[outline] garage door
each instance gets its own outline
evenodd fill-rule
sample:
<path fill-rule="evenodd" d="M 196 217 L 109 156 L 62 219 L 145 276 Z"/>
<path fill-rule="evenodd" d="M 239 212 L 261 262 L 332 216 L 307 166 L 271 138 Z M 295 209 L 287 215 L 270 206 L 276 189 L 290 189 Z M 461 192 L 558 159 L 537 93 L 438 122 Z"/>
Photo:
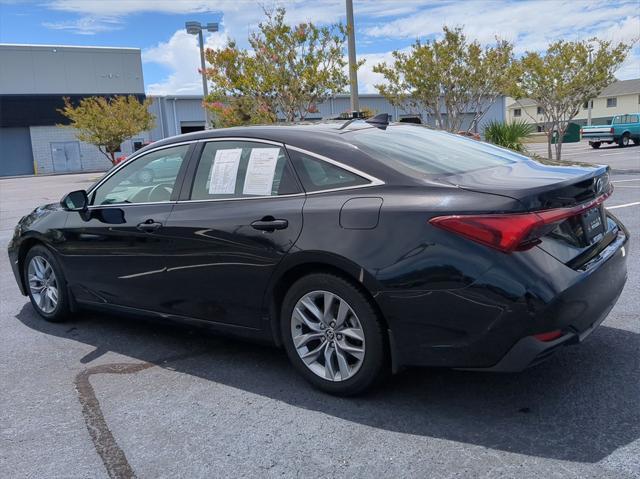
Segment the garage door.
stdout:
<path fill-rule="evenodd" d="M 33 158 L 29 128 L 27 127 L 17 127 L 13 128 L 0 128 L 0 176 L 30 175 L 34 173 Z"/>

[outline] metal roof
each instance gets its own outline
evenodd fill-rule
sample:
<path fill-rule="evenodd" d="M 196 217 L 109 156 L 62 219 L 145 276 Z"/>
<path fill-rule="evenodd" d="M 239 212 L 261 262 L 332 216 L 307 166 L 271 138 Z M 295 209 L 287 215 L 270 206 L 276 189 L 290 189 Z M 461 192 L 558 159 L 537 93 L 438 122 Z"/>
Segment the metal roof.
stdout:
<path fill-rule="evenodd" d="M 640 78 L 637 79 L 623 80 L 616 81 L 604 89 L 598 96 L 598 98 L 612 97 L 617 96 L 636 94 L 640 94 Z M 526 107 L 535 106 L 538 104 L 535 100 L 527 98 L 522 98 L 514 102 L 507 106 L 509 109 Z"/>

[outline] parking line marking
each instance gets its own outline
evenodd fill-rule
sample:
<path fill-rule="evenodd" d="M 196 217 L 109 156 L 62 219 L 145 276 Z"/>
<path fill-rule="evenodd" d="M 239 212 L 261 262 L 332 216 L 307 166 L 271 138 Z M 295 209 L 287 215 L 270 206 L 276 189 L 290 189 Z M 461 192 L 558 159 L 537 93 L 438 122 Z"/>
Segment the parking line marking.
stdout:
<path fill-rule="evenodd" d="M 624 152 L 616 152 L 618 153 L 613 153 L 603 154 L 600 156 L 608 156 L 621 155 L 626 153 Z"/>
<path fill-rule="evenodd" d="M 632 182 L 636 181 L 640 181 L 640 178 L 635 178 L 637 179 L 631 179 L 619 180 L 615 180 L 611 182 L 613 183 Z"/>
<path fill-rule="evenodd" d="M 634 202 L 626 204 L 611 206 L 607 206 L 607 209 L 614 209 L 627 207 L 631 206 L 640 205 L 640 201 L 636 202 Z"/>

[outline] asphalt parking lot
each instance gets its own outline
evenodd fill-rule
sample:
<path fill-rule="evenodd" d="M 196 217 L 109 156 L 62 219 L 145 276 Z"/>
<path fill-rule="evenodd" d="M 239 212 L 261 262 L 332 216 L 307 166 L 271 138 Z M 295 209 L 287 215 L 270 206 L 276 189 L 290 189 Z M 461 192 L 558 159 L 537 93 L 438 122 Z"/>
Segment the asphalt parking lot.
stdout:
<path fill-rule="evenodd" d="M 562 145 L 562 159 L 567 162 L 574 162 L 572 161 L 609 165 L 614 172 L 623 172 L 627 173 L 631 172 L 640 173 L 640 145 L 632 145 L 623 149 L 614 144 L 610 145 L 604 144 L 597 150 L 590 147 L 587 140 L 574 143 L 566 143 Z M 526 145 L 527 149 L 533 153 L 546 157 L 547 149 L 547 143 L 531 143 Z"/>
<path fill-rule="evenodd" d="M 640 165 L 612 175 L 617 189 L 607 204 L 632 232 L 628 261 L 630 280 L 607 320 L 582 346 L 566 348 L 543 365 L 519 374 L 495 374 L 419 369 L 405 371 L 368 396 L 343 400 L 314 391 L 294 372 L 282 351 L 206 334 L 198 330 L 87 312 L 64 325 L 42 322 L 15 285 L 6 254 L 0 254 L 0 385 L 0 476 L 40 478 L 167 477 L 499 477 L 640 478 L 640 243 Z M 4 250 L 18 219 L 38 204 L 56 201 L 66 192 L 87 186 L 98 174 L 0 180 L 0 244 Z M 624 152 L 640 153 L 639 147 Z"/>

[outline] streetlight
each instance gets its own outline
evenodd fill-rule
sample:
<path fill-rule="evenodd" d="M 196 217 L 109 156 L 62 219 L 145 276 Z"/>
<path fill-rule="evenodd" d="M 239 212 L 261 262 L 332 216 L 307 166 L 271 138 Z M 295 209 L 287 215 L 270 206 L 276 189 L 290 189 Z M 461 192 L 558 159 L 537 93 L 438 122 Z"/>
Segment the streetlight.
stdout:
<path fill-rule="evenodd" d="M 353 4 L 352 0 L 346 0 L 346 14 L 348 38 L 349 75 L 350 79 L 351 111 L 355 118 L 359 113 L 359 103 L 357 77 L 357 69 L 355 45 L 355 30 L 353 14 Z"/>
<path fill-rule="evenodd" d="M 208 90 L 205 69 L 204 44 L 203 35 L 203 28 L 210 32 L 217 32 L 219 29 L 219 23 L 208 23 L 204 25 L 196 21 L 187 21 L 185 25 L 187 33 L 195 35 L 198 35 L 199 45 L 200 51 L 201 69 L 203 89 L 204 98 L 208 97 Z M 205 128 L 208 128 L 208 113 L 205 107 Z"/>

